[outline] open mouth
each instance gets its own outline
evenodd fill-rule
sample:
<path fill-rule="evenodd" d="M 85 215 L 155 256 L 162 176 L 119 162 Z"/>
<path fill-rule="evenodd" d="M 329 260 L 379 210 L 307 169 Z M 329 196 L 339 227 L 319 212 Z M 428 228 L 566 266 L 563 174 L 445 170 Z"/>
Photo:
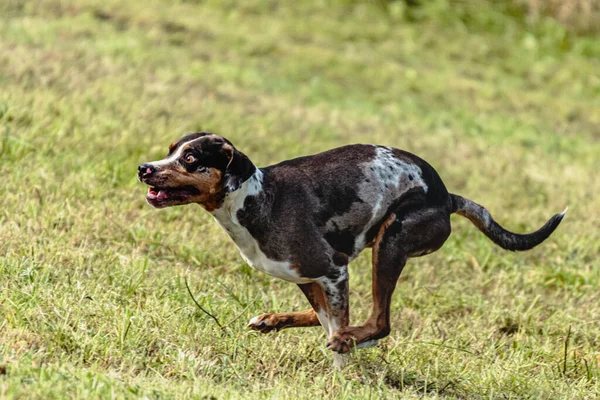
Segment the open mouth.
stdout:
<path fill-rule="evenodd" d="M 169 200 L 182 200 L 187 197 L 197 195 L 201 193 L 198 189 L 191 187 L 175 187 L 167 188 L 153 187 L 149 187 L 148 192 L 146 197 L 148 201 L 155 202 L 163 202 Z"/>

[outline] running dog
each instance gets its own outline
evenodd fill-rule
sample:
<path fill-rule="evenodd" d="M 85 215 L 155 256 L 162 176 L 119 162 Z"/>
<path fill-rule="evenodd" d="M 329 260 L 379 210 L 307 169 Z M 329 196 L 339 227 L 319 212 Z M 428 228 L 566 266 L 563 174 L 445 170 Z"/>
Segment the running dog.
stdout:
<path fill-rule="evenodd" d="M 139 165 L 138 178 L 148 185 L 147 202 L 157 208 L 197 203 L 209 212 L 233 240 L 245 261 L 255 269 L 298 285 L 312 306 L 308 311 L 264 314 L 251 319 L 249 326 L 260 332 L 321 325 L 329 336 L 327 347 L 334 352 L 334 366 L 343 367 L 345 360 L 342 354 L 356 348 L 372 346 L 390 333 L 390 302 L 399 276 L 408 259 L 432 253 L 442 246 L 451 233 L 450 214 L 456 213 L 467 218 L 492 241 L 504 249 L 515 251 L 528 250 L 543 242 L 559 225 L 566 211 L 555 215 L 536 232 L 522 235 L 509 232 L 497 224 L 485 208 L 468 199 L 448 192 L 437 172 L 425 160 L 405 151 L 385 146 L 357 144 L 345 146 L 314 155 L 293 159 L 259 169 L 228 140 L 218 135 L 203 132 L 189 134 L 171 145 L 166 159 Z M 367 246 L 373 249 L 372 287 L 373 305 L 371 315 L 363 325 L 349 325 L 348 264 Z"/>

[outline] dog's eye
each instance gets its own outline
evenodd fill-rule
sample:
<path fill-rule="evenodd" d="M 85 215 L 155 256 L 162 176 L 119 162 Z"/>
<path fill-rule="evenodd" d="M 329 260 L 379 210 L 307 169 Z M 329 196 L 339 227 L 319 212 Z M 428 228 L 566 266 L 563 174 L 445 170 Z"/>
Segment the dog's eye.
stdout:
<path fill-rule="evenodd" d="M 184 161 L 189 164 L 195 163 L 196 159 L 193 155 L 189 154 L 184 157 Z"/>

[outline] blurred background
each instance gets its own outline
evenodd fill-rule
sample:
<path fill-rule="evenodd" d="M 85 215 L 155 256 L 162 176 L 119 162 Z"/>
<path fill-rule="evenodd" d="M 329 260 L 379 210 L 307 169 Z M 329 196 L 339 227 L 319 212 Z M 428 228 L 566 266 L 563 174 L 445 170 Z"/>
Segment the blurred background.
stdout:
<path fill-rule="evenodd" d="M 362 1 L 340 0 L 281 1 L 151 0 L 1 0 L 0 5 L 0 333 L 0 397 L 64 397 L 275 398 L 315 397 L 592 398 L 599 395 L 600 329 L 598 256 L 600 252 L 600 0 L 450 0 Z M 566 218 L 552 238 L 531 252 L 516 254 L 499 250 L 465 220 L 453 217 L 453 235 L 437 254 L 409 261 L 394 297 L 393 333 L 378 348 L 361 351 L 342 374 L 333 373 L 320 329 L 290 330 L 263 337 L 246 330 L 247 319 L 262 312 L 300 310 L 309 306 L 295 286 L 256 272 L 245 265 L 231 241 L 199 206 L 153 210 L 144 201 L 146 188 L 135 179 L 137 164 L 165 157 L 169 144 L 187 132 L 208 130 L 227 137 L 259 166 L 352 143 L 377 143 L 409 150 L 432 163 L 450 190 L 482 203 L 502 225 L 518 233 L 537 229 L 554 213 L 571 206 Z M 351 265 L 352 321 L 358 325 L 370 308 L 370 254 L 365 253 Z M 196 307 L 186 287 L 186 280 L 195 299 L 217 318 L 223 328 Z"/>

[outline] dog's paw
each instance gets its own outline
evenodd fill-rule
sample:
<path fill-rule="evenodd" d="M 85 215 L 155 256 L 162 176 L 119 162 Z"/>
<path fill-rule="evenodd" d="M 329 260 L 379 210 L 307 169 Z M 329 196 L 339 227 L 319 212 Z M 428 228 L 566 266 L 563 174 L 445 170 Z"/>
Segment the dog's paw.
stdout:
<path fill-rule="evenodd" d="M 355 337 L 351 333 L 338 330 L 331 335 L 327 343 L 327 348 L 335 352 L 343 354 L 348 352 L 354 347 Z"/>
<path fill-rule="evenodd" d="M 378 339 L 364 340 L 373 336 L 366 333 L 363 327 L 346 327 L 334 332 L 332 336 L 328 339 L 327 348 L 338 353 L 345 353 L 355 349 L 362 349 L 376 346 L 378 343 Z"/>
<path fill-rule="evenodd" d="M 265 313 L 258 316 L 253 317 L 249 322 L 248 327 L 254 330 L 258 331 L 262 333 L 267 333 L 273 331 L 277 331 L 281 329 L 285 325 L 285 321 L 281 320 L 276 314 Z"/>

